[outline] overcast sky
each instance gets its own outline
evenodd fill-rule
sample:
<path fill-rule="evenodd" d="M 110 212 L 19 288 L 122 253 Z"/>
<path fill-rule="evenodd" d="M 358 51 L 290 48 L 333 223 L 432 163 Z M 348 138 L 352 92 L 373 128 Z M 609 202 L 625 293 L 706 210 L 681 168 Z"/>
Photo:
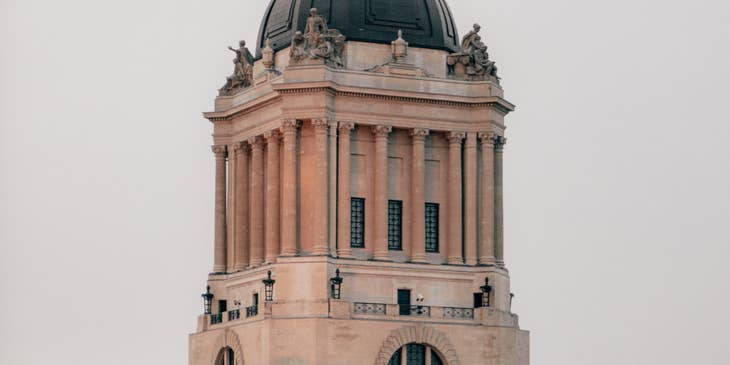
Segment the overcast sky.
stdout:
<path fill-rule="evenodd" d="M 724 0 L 533 0 L 485 1 L 449 0 L 461 34 L 479 21 L 501 74 L 506 97 L 519 107 L 507 120 L 509 142 L 505 153 L 506 253 L 522 327 L 531 331 L 531 364 L 542 365 L 725 365 L 730 363 L 730 117 L 730 1 Z M 231 71 L 231 53 L 225 48 L 243 38 L 253 45 L 267 1 L 108 0 L 0 0 L 0 341 L 0 365 L 74 365 L 187 364 L 187 339 L 202 308 L 200 297 L 213 257 L 213 157 L 210 149 L 212 128 L 200 113 L 210 110 L 217 90 Z"/>

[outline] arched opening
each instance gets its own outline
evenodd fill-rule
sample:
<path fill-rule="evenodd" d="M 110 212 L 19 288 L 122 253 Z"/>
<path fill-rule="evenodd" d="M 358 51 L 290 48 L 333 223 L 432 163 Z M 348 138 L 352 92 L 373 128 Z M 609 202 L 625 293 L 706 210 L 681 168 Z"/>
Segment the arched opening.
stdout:
<path fill-rule="evenodd" d="M 236 365 L 235 362 L 235 354 L 232 348 L 228 347 L 226 347 L 221 350 L 216 358 L 215 364 L 213 365 Z"/>
<path fill-rule="evenodd" d="M 402 347 L 395 352 L 388 363 L 388 365 L 446 365 L 446 364 L 441 357 L 438 352 L 430 346 L 421 344 L 411 343 Z"/>

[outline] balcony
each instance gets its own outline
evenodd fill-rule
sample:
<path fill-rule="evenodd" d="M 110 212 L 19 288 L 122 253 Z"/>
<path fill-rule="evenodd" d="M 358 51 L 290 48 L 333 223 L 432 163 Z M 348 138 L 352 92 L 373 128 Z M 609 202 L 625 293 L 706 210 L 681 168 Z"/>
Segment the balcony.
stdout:
<path fill-rule="evenodd" d="M 223 317 L 222 313 L 217 313 L 219 314 L 211 314 L 210 317 L 210 324 L 212 325 L 219 324 L 223 322 Z"/>
<path fill-rule="evenodd" d="M 240 310 L 238 309 L 234 309 L 236 310 L 229 311 L 228 314 L 228 321 L 232 321 L 236 320 L 240 318 Z"/>
<path fill-rule="evenodd" d="M 355 316 L 387 316 L 393 319 L 399 318 L 405 320 L 409 318 L 430 318 L 444 320 L 471 321 L 475 319 L 475 310 L 472 308 L 448 307 L 426 306 L 410 305 L 412 306 L 404 306 L 396 304 L 370 303 L 357 302 L 352 305 L 352 314 Z"/>
<path fill-rule="evenodd" d="M 251 306 L 246 308 L 246 318 L 249 318 L 254 317 L 258 315 L 258 306 Z"/>

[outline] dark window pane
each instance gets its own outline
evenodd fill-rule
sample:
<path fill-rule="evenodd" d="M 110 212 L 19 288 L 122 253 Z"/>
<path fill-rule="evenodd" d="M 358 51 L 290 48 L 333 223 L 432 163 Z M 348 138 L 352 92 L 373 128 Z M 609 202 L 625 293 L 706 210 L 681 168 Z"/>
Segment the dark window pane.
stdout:
<path fill-rule="evenodd" d="M 233 350 L 229 348 L 227 351 L 228 355 L 228 364 L 226 365 L 235 365 L 235 361 L 234 354 Z"/>
<path fill-rule="evenodd" d="M 411 290 L 407 289 L 398 289 L 397 296 L 398 303 L 399 307 L 399 315 L 410 315 L 411 311 Z"/>
<path fill-rule="evenodd" d="M 388 365 L 401 365 L 402 350 L 400 349 L 396 351 L 388 363 Z"/>
<path fill-rule="evenodd" d="M 416 344 L 408 344 L 406 347 L 407 356 L 406 354 L 407 365 L 425 365 L 425 354 L 426 348 L 424 345 Z"/>
<path fill-rule="evenodd" d="M 431 365 L 443 365 L 443 363 L 437 354 L 435 350 L 432 349 L 431 352 Z"/>
<path fill-rule="evenodd" d="M 425 212 L 425 244 L 426 252 L 439 252 L 439 204 L 433 203 L 426 203 Z"/>
<path fill-rule="evenodd" d="M 402 201 L 393 200 L 389 200 L 388 205 L 388 246 L 389 250 L 402 250 Z"/>
<path fill-rule="evenodd" d="M 365 248 L 364 238 L 365 226 L 364 228 L 365 220 L 365 216 L 364 212 L 365 208 L 365 199 L 361 198 L 351 198 L 351 247 L 358 248 Z"/>

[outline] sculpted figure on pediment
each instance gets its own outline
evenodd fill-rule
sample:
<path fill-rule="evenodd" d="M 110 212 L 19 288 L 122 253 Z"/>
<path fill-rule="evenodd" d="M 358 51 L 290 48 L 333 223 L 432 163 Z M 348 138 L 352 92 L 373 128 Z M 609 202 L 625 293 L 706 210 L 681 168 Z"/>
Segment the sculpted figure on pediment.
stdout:
<path fill-rule="evenodd" d="M 220 90 L 220 95 L 232 95 L 244 88 L 250 87 L 253 83 L 253 69 L 254 57 L 246 46 L 246 42 L 242 40 L 239 43 L 239 50 L 229 47 L 227 48 L 237 54 L 233 61 L 234 65 L 234 71 L 232 75 L 228 77 L 225 85 Z"/>
<path fill-rule="evenodd" d="M 346 37 L 337 30 L 328 28 L 326 21 L 322 16 L 318 15 L 316 7 L 310 10 L 310 16 L 307 20 L 304 33 L 297 31 L 292 40 L 290 51 L 290 57 L 293 64 L 308 59 L 320 59 L 325 61 L 325 63 L 335 67 L 344 67 L 344 57 Z"/>
<path fill-rule="evenodd" d="M 485 80 L 490 79 L 498 83 L 500 79 L 497 75 L 497 68 L 495 62 L 489 60 L 488 47 L 483 42 L 479 33 L 482 27 L 478 24 L 474 24 L 474 28 L 463 37 L 461 45 L 461 51 L 456 53 L 450 54 L 447 58 L 447 63 L 450 75 L 471 80 Z"/>

